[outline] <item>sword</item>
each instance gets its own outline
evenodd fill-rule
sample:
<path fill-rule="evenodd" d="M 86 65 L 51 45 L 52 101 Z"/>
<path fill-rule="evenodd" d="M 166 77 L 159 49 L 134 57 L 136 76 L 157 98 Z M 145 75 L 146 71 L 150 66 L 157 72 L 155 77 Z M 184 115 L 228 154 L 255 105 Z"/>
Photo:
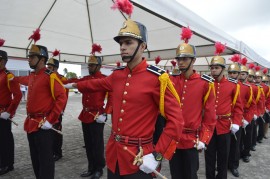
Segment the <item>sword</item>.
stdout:
<path fill-rule="evenodd" d="M 98 111 L 96 115 L 95 116 L 92 112 L 91 114 L 94 116 L 94 119 L 95 121 L 98 117 L 99 113 Z M 103 121 L 103 123 L 110 127 L 111 129 L 112 127 L 110 124 L 105 121 Z"/>
<path fill-rule="evenodd" d="M 141 146 L 140 147 L 140 152 L 136 155 L 131 151 L 126 147 L 128 146 L 124 146 L 123 149 L 133 156 L 134 156 L 134 158 L 133 165 L 137 165 L 138 166 L 142 164 L 143 162 L 142 156 L 143 154 L 143 150 Z M 166 177 L 156 170 L 154 170 L 153 173 L 154 173 L 158 176 L 163 179 L 167 179 L 167 177 Z"/>
<path fill-rule="evenodd" d="M 261 116 L 260 116 L 263 122 L 264 124 L 265 122 L 265 121 L 263 117 Z"/>
<path fill-rule="evenodd" d="M 34 121 L 40 124 L 38 125 L 39 129 L 44 123 L 44 121 L 43 120 L 39 121 L 36 120 L 32 118 L 30 118 L 30 120 Z M 56 129 L 52 127 L 53 128 L 49 128 L 61 135 L 63 135 L 63 133 L 59 130 Z"/>
<path fill-rule="evenodd" d="M 18 126 L 18 123 L 17 123 L 10 118 L 7 119 L 10 120 L 14 125 Z"/>

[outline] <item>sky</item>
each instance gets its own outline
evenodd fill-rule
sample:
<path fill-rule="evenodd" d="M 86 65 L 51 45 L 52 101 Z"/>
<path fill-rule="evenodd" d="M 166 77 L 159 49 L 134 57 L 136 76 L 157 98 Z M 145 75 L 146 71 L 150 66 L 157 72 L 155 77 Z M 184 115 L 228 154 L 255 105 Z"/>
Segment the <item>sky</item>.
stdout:
<path fill-rule="evenodd" d="M 181 4 L 192 11 L 197 14 L 210 23 L 215 26 L 237 39 L 237 40 L 242 41 L 254 50 L 254 51 L 267 60 L 270 61 L 270 0 L 176 0 Z"/>

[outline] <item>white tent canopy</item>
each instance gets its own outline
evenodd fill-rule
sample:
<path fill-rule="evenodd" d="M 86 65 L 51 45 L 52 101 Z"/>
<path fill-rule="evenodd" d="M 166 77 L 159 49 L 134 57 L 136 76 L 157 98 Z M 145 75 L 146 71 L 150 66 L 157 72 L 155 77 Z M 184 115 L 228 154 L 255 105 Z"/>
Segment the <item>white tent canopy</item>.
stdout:
<path fill-rule="evenodd" d="M 104 64 L 114 63 L 120 59 L 119 52 L 119 46 L 113 39 L 117 34 L 122 25 L 126 17 L 121 12 L 110 10 L 113 4 L 112 0 L 30 0 L 0 0 L 1 4 L 0 8 L 1 12 L 0 21 L 0 37 L 6 40 L 5 46 L 0 48 L 6 50 L 10 56 L 25 58 L 32 41 L 27 40 L 28 38 L 36 28 L 40 27 L 41 31 L 41 40 L 36 43 L 47 47 L 50 52 L 56 48 L 61 50 L 60 61 L 71 63 L 85 63 L 90 52 L 92 43 L 98 43 L 103 47 L 102 54 Z M 242 42 L 235 39 L 207 22 L 181 5 L 177 2 L 173 0 L 133 0 L 134 10 L 132 18 L 146 25 L 148 32 L 148 50 L 144 53 L 148 60 L 152 60 L 159 55 L 163 59 L 169 60 L 174 58 L 176 47 L 181 43 L 180 36 L 182 26 L 189 26 L 194 33 L 190 43 L 197 47 L 197 57 L 208 57 L 214 55 L 214 42 L 219 41 L 226 44 L 228 48 L 223 55 L 231 55 L 235 53 L 241 53 L 250 59 L 255 61 L 266 67 L 270 67 L 270 63 L 258 55 L 251 49 Z M 201 60 L 202 64 L 198 65 L 207 65 L 206 60 Z"/>

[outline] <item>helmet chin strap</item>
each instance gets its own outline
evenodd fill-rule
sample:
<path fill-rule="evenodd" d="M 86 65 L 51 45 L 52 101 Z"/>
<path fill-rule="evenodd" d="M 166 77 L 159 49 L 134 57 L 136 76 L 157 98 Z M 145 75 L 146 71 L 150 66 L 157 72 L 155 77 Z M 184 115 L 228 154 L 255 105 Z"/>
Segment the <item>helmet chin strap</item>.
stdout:
<path fill-rule="evenodd" d="M 37 62 L 35 65 L 30 66 L 30 68 L 35 70 L 37 67 L 37 66 L 41 59 L 41 57 L 37 56 L 39 60 Z"/>
<path fill-rule="evenodd" d="M 189 64 L 187 68 L 182 69 L 178 69 L 183 73 L 189 70 L 190 67 L 193 59 L 192 59 Z"/>
<path fill-rule="evenodd" d="M 143 42 L 139 41 L 138 45 L 132 56 L 126 56 L 122 57 L 122 61 L 127 63 L 131 62 L 134 58 L 138 51 L 140 46 L 142 43 Z M 126 62 L 125 59 L 130 59 L 130 60 Z"/>
<path fill-rule="evenodd" d="M 212 77 L 216 78 L 219 78 L 225 68 L 222 67 L 222 69 L 220 73 L 218 73 L 220 74 Z"/>

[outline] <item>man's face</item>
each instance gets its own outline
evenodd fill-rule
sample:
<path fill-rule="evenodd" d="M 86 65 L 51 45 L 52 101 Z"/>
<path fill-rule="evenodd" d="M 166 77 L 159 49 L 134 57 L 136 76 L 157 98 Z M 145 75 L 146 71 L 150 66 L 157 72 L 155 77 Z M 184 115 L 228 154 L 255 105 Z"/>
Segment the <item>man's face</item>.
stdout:
<path fill-rule="evenodd" d="M 6 64 L 6 60 L 5 60 L 0 57 L 0 69 L 4 69 Z"/>
<path fill-rule="evenodd" d="M 54 67 L 56 66 L 51 65 L 47 65 L 47 69 L 48 69 L 54 72 L 57 72 L 58 68 Z"/>
<path fill-rule="evenodd" d="M 262 79 L 262 77 L 256 76 L 255 75 L 255 79 L 254 77 L 256 83 L 261 83 Z"/>
<path fill-rule="evenodd" d="M 247 79 L 248 75 L 249 74 L 245 72 L 241 72 L 239 76 L 239 80 L 243 82 L 244 81 Z"/>
<path fill-rule="evenodd" d="M 248 75 L 248 82 L 253 83 L 254 81 L 254 76 L 252 75 Z"/>
<path fill-rule="evenodd" d="M 39 60 L 38 56 L 34 55 L 30 55 L 28 58 L 29 66 L 32 67 L 36 65 Z"/>
<path fill-rule="evenodd" d="M 229 78 L 238 79 L 239 73 L 240 72 L 228 72 L 228 76 Z"/>
<path fill-rule="evenodd" d="M 139 40 L 129 37 L 122 37 L 119 41 L 120 47 L 120 51 L 122 59 L 125 62 L 129 62 L 130 60 L 130 58 L 134 53 L 137 47 L 139 42 L 137 41 Z M 139 50 L 138 48 L 138 51 L 136 55 L 135 55 L 134 59 L 138 59 L 135 57 L 137 57 L 141 56 L 144 50 L 144 46 L 143 48 L 141 43 Z"/>
<path fill-rule="evenodd" d="M 211 76 L 213 76 L 215 78 L 219 77 L 219 76 L 221 73 L 223 69 L 220 65 L 212 65 L 210 68 Z"/>
<path fill-rule="evenodd" d="M 100 66 L 96 64 L 88 64 L 88 68 L 89 74 L 93 74 L 97 72 L 98 70 L 99 72 Z"/>
<path fill-rule="evenodd" d="M 193 65 L 195 61 L 195 59 L 192 63 L 193 58 L 187 57 L 183 57 L 175 59 L 177 60 L 178 67 L 180 71 L 182 71 L 186 70 L 189 66 L 190 65 L 190 68 L 193 69 Z M 191 65 L 189 64 L 191 63 Z"/>

